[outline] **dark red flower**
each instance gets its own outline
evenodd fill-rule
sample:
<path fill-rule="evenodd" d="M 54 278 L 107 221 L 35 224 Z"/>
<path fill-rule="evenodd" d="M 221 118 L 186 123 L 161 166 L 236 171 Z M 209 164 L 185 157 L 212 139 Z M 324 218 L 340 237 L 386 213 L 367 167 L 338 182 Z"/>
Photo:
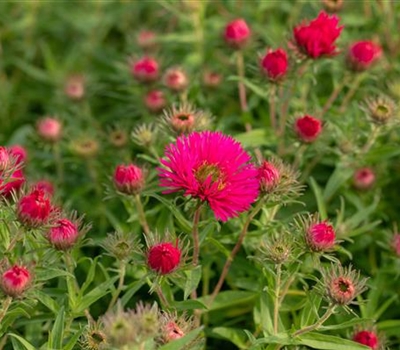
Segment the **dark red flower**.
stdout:
<path fill-rule="evenodd" d="M 144 57 L 134 62 L 131 66 L 131 72 L 134 77 L 139 81 L 144 82 L 152 82 L 158 79 L 159 73 L 159 66 L 158 62 L 154 59 L 150 57 Z"/>
<path fill-rule="evenodd" d="M 323 56 L 331 56 L 337 54 L 336 50 L 335 41 L 339 36 L 344 26 L 338 27 L 339 19 L 336 15 L 329 15 L 325 12 L 321 11 L 316 19 L 313 20 L 308 23 L 304 23 L 294 28 L 293 32 L 295 41 L 295 43 L 300 51 L 304 54 L 313 59 L 319 58 Z"/>
<path fill-rule="evenodd" d="M 32 279 L 31 274 L 27 268 L 18 265 L 14 265 L 14 266 L 5 271 L 2 275 L 0 283 L 0 287 L 5 294 L 12 297 L 17 297 L 21 295 L 26 289 L 29 285 Z"/>
<path fill-rule="evenodd" d="M 298 118 L 295 122 L 295 130 L 300 139 L 305 142 L 310 143 L 316 140 L 322 130 L 322 124 L 321 120 L 320 120 L 308 115 L 303 116 L 305 117 Z"/>
<path fill-rule="evenodd" d="M 0 147 L 0 171 L 3 171 L 7 169 L 10 164 L 10 157 L 9 152 L 5 147 L 1 146 Z"/>
<path fill-rule="evenodd" d="M 354 334 L 353 339 L 354 341 L 364 345 L 368 346 L 373 350 L 377 350 L 379 347 L 379 342 L 378 337 L 376 333 L 372 331 L 362 330 L 363 331 L 359 331 Z"/>
<path fill-rule="evenodd" d="M 79 236 L 79 232 L 78 225 L 68 219 L 58 219 L 50 230 L 48 234 L 48 239 L 51 244 L 57 249 L 62 250 L 66 250 L 72 247 L 76 242 Z"/>
<path fill-rule="evenodd" d="M 114 183 L 118 191 L 127 194 L 136 194 L 140 192 L 144 185 L 144 175 L 142 169 L 132 164 L 126 165 L 118 165 L 115 170 L 114 175 Z"/>
<path fill-rule="evenodd" d="M 166 274 L 170 273 L 175 270 L 178 266 L 180 262 L 181 258 L 181 252 L 177 245 L 175 246 L 171 243 L 161 243 L 151 247 L 148 252 L 148 264 L 151 269 L 161 274 Z"/>
<path fill-rule="evenodd" d="M 311 225 L 306 233 L 306 240 L 308 245 L 312 251 L 325 251 L 330 249 L 334 246 L 335 242 L 336 235 L 334 230 L 332 226 L 326 222 L 321 222 L 319 223 L 315 223 Z"/>
<path fill-rule="evenodd" d="M 6 177 L 4 179 L 4 173 L 0 173 L 0 195 L 4 196 L 5 198 L 10 197 L 12 192 L 15 191 L 15 192 L 19 190 L 25 182 L 25 177 L 22 170 L 20 169 L 14 171 L 11 175 L 12 176 Z"/>
<path fill-rule="evenodd" d="M 235 48 L 242 48 L 247 43 L 249 38 L 251 34 L 251 31 L 244 19 L 236 19 L 227 24 L 225 28 L 224 37 L 225 41 L 230 45 Z"/>
<path fill-rule="evenodd" d="M 261 61 L 261 65 L 262 69 L 265 74 L 270 80 L 275 81 L 282 79 L 286 75 L 288 68 L 288 57 L 286 52 L 282 49 L 278 49 L 274 51 L 269 49 L 268 51 Z"/>
<path fill-rule="evenodd" d="M 30 193 L 21 198 L 17 205 L 17 213 L 19 221 L 25 225 L 29 227 L 35 228 L 47 223 L 51 213 L 52 207 L 49 199 L 47 194 L 42 190 L 35 189 Z"/>
<path fill-rule="evenodd" d="M 362 71 L 367 69 L 374 63 L 382 56 L 382 48 L 377 44 L 371 41 L 359 41 L 352 44 L 348 52 L 347 58 L 350 69 L 357 71 Z"/>

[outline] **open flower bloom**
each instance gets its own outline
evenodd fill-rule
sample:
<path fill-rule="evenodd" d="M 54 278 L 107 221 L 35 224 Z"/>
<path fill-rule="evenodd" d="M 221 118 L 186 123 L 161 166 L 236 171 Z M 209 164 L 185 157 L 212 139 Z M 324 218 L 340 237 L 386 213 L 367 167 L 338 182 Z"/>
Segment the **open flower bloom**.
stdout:
<path fill-rule="evenodd" d="M 159 169 L 160 185 L 167 188 L 164 193 L 183 191 L 185 196 L 191 196 L 207 202 L 213 211 L 216 218 L 225 221 L 249 209 L 250 205 L 256 200 L 259 190 L 258 172 L 255 166 L 249 162 L 251 158 L 249 154 L 245 152 L 241 145 L 231 137 L 218 132 L 205 131 L 203 132 L 195 132 L 188 135 L 179 137 L 176 142 L 167 146 L 164 159 L 160 161 L 165 166 Z"/>

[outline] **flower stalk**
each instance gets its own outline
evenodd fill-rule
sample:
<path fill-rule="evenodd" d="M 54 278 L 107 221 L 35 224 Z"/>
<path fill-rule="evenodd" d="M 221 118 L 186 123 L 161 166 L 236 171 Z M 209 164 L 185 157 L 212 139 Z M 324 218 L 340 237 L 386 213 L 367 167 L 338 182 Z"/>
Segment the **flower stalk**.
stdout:
<path fill-rule="evenodd" d="M 312 331 L 317 329 L 334 313 L 336 306 L 335 304 L 331 303 L 324 314 L 317 322 L 309 326 L 300 329 L 293 333 L 293 337 L 296 337 L 301 335 Z"/>

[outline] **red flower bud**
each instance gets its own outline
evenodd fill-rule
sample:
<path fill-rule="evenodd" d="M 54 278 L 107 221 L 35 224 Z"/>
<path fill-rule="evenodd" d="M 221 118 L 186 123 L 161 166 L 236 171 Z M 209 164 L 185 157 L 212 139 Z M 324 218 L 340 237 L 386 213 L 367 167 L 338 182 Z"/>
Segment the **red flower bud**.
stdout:
<path fill-rule="evenodd" d="M 48 235 L 48 239 L 51 244 L 57 249 L 62 250 L 67 250 L 73 246 L 76 242 L 79 236 L 79 232 L 78 227 L 75 223 L 67 219 L 58 219 L 55 224 L 50 230 Z"/>
<path fill-rule="evenodd" d="M 145 180 L 144 179 L 144 174 L 142 169 L 132 164 L 127 165 L 118 165 L 115 170 L 114 177 L 114 183 L 118 191 L 130 195 L 139 193 L 142 189 L 144 185 Z"/>
<path fill-rule="evenodd" d="M 267 193 L 272 191 L 276 186 L 279 182 L 280 178 L 280 174 L 278 169 L 271 163 L 267 161 L 264 161 L 258 169 L 258 179 L 259 177 L 261 191 L 265 192 Z"/>
<path fill-rule="evenodd" d="M 162 110 L 166 105 L 166 99 L 163 91 L 159 90 L 152 90 L 145 95 L 144 100 L 146 107 L 152 112 L 156 113 Z"/>
<path fill-rule="evenodd" d="M 241 48 L 245 46 L 251 34 L 251 31 L 244 19 L 236 19 L 227 24 L 225 28 L 224 37 L 225 41 L 231 46 L 235 48 Z"/>
<path fill-rule="evenodd" d="M 156 35 L 153 31 L 144 30 L 139 32 L 136 38 L 136 39 L 138 46 L 145 50 L 149 50 L 153 48 L 154 48 L 156 41 Z"/>
<path fill-rule="evenodd" d="M 357 71 L 362 71 L 367 69 L 374 63 L 382 56 L 382 48 L 378 45 L 371 41 L 360 41 L 351 45 L 351 46 L 348 52 L 347 59 L 348 64 L 350 69 Z"/>
<path fill-rule="evenodd" d="M 1 146 L 0 147 L 0 171 L 3 171 L 7 169 L 10 163 L 10 157 L 9 152 L 5 147 Z"/>
<path fill-rule="evenodd" d="M 299 51 L 313 59 L 319 58 L 323 56 L 331 56 L 337 54 L 336 49 L 335 42 L 344 27 L 338 27 L 339 18 L 335 15 L 329 16 L 326 12 L 321 11 L 316 19 L 313 20 L 308 23 L 304 23 L 294 28 L 293 32 L 295 41 Z"/>
<path fill-rule="evenodd" d="M 395 233 L 393 236 L 392 240 L 391 245 L 395 253 L 399 258 L 400 256 L 400 235 L 399 233 Z"/>
<path fill-rule="evenodd" d="M 44 191 L 35 189 L 30 193 L 21 198 L 17 205 L 17 213 L 19 221 L 25 225 L 29 227 L 35 228 L 47 223 L 51 212 L 52 207 L 47 195 Z"/>
<path fill-rule="evenodd" d="M 218 87 L 221 83 L 222 79 L 222 75 L 216 72 L 206 71 L 205 71 L 203 75 L 203 82 L 206 87 L 210 88 L 214 88 Z"/>
<path fill-rule="evenodd" d="M 43 191 L 44 193 L 48 195 L 48 197 L 52 197 L 54 194 L 54 187 L 52 183 L 50 181 L 46 180 L 40 180 L 34 184 L 33 188 L 39 190 Z"/>
<path fill-rule="evenodd" d="M 322 124 L 321 120 L 312 117 L 308 115 L 303 116 L 305 117 L 298 118 L 295 122 L 295 130 L 300 139 L 305 142 L 310 143 L 316 140 L 322 130 Z"/>
<path fill-rule="evenodd" d="M 181 252 L 179 248 L 171 243 L 161 243 L 151 247 L 148 252 L 148 264 L 151 269 L 159 273 L 164 275 L 170 273 L 175 270 L 178 266 L 180 262 L 181 258 Z"/>
<path fill-rule="evenodd" d="M 14 145 L 9 147 L 10 154 L 13 156 L 16 162 L 16 164 L 22 164 L 26 162 L 27 157 L 27 153 L 26 149 L 22 146 L 18 145 Z"/>
<path fill-rule="evenodd" d="M 60 121 L 54 118 L 50 117 L 47 117 L 40 119 L 37 124 L 37 132 L 38 134 L 43 140 L 51 142 L 56 142 L 61 138 L 62 134 L 62 125 Z"/>
<path fill-rule="evenodd" d="M 13 172 L 10 177 L 5 178 L 4 180 L 3 175 L 4 174 L 0 174 L 0 195 L 5 196 L 6 198 L 10 197 L 13 191 L 17 192 L 22 186 L 25 182 L 25 177 L 21 169 L 20 169 Z"/>
<path fill-rule="evenodd" d="M 187 87 L 189 83 L 188 77 L 187 75 L 182 69 L 178 68 L 172 68 L 167 70 L 164 76 L 164 83 L 166 87 L 175 92 L 179 92 L 185 90 Z"/>
<path fill-rule="evenodd" d="M 264 73 L 271 81 L 276 81 L 282 79 L 286 75 L 288 68 L 288 57 L 286 52 L 282 49 L 278 49 L 274 51 L 270 49 L 262 59 L 261 62 L 261 66 Z"/>
<path fill-rule="evenodd" d="M 17 297 L 21 295 L 25 291 L 29 285 L 32 279 L 31 272 L 30 274 L 29 270 L 22 266 L 15 265 L 3 273 L 0 283 L 0 286 L 3 292 L 7 295 L 13 297 Z"/>
<path fill-rule="evenodd" d="M 335 232 L 332 226 L 325 222 L 320 222 L 322 223 L 317 223 L 311 224 L 306 233 L 306 240 L 308 245 L 312 251 L 325 251 L 330 249 L 334 246 L 336 237 Z"/>
<path fill-rule="evenodd" d="M 159 73 L 159 66 L 158 62 L 154 59 L 150 57 L 143 57 L 143 58 L 135 62 L 131 66 L 131 73 L 138 81 L 143 82 L 152 82 L 158 79 Z"/>
<path fill-rule="evenodd" d="M 376 333 L 372 331 L 363 330 L 357 332 L 353 335 L 353 339 L 354 341 L 364 345 L 368 346 L 373 350 L 377 350 L 379 347 L 379 342 L 378 337 Z"/>
<path fill-rule="evenodd" d="M 66 96 L 73 100 L 79 100 L 83 98 L 85 94 L 85 80 L 83 76 L 79 75 L 73 75 L 68 78 L 65 85 L 64 90 L 64 94 L 65 92 Z"/>
<path fill-rule="evenodd" d="M 371 188 L 374 185 L 376 178 L 374 171 L 370 168 L 366 167 L 365 168 L 361 168 L 356 170 L 353 176 L 353 183 L 355 188 L 361 190 L 367 190 Z"/>

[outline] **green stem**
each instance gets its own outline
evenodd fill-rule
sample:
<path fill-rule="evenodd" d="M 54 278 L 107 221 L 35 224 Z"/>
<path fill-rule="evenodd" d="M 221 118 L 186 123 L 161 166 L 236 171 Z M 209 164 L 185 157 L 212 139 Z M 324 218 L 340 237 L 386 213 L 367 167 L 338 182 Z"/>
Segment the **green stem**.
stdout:
<path fill-rule="evenodd" d="M 307 145 L 306 144 L 302 144 L 296 153 L 295 159 L 293 165 L 293 169 L 297 170 L 301 162 L 301 160 L 307 147 Z"/>
<path fill-rule="evenodd" d="M 335 88 L 326 102 L 321 112 L 320 113 L 320 117 L 323 117 L 325 114 L 330 108 L 337 98 L 340 93 L 344 87 L 345 86 L 347 85 L 350 75 L 346 75 L 341 81 L 336 88 Z"/>
<path fill-rule="evenodd" d="M 274 334 L 277 334 L 278 332 L 279 311 L 280 305 L 280 294 L 281 282 L 282 268 L 281 264 L 277 264 L 276 269 L 277 267 L 275 284 L 274 303 L 274 315 L 273 320 Z"/>
<path fill-rule="evenodd" d="M 155 289 L 156 292 L 160 300 L 164 307 L 168 308 L 169 307 L 169 303 L 164 294 L 160 286 L 157 286 Z"/>
<path fill-rule="evenodd" d="M 330 304 L 324 315 L 315 323 L 311 325 L 298 330 L 294 333 L 293 332 L 293 337 L 297 337 L 298 336 L 309 332 L 315 330 L 321 326 L 333 313 L 336 307 L 336 305 L 332 304 Z"/>
<path fill-rule="evenodd" d="M 237 71 L 239 78 L 238 87 L 239 91 L 239 95 L 241 110 L 242 112 L 246 112 L 248 109 L 246 93 L 246 89 L 244 83 L 245 74 L 243 53 L 240 49 L 237 52 L 237 62 L 236 60 L 237 67 Z"/>
<path fill-rule="evenodd" d="M 257 205 L 249 215 L 246 221 L 235 245 L 226 261 L 219 279 L 208 301 L 208 305 L 211 305 L 214 300 L 218 294 L 221 288 L 229 271 L 231 265 L 235 257 L 239 251 L 246 235 L 250 224 L 253 219 L 256 215 L 262 208 L 265 202 L 266 198 L 267 197 L 263 197 L 258 203 Z"/>
<path fill-rule="evenodd" d="M 115 304 L 124 286 L 124 282 L 126 270 L 126 265 L 125 261 L 120 261 L 119 272 L 119 280 L 117 288 L 112 298 L 108 307 L 107 311 L 111 310 L 112 308 Z"/>
<path fill-rule="evenodd" d="M 363 79 L 364 75 L 362 74 L 357 74 L 350 88 L 343 99 L 342 103 L 339 109 L 340 114 L 341 113 L 344 113 L 349 103 L 359 87 L 360 84 Z"/>
<path fill-rule="evenodd" d="M 5 316 L 13 300 L 11 296 L 7 296 L 4 300 L 2 304 L 2 310 L 0 312 L 0 324 Z"/>
<path fill-rule="evenodd" d="M 373 125 L 372 133 L 371 134 L 368 138 L 368 140 L 362 148 L 361 151 L 362 154 L 366 154 L 371 148 L 375 142 L 378 136 L 380 131 L 380 127 L 375 125 Z"/>
<path fill-rule="evenodd" d="M 193 255 L 192 262 L 193 266 L 197 266 L 199 262 L 200 246 L 198 227 L 198 225 L 200 220 L 201 208 L 202 208 L 201 203 L 197 208 L 194 214 L 193 223 L 192 233 L 193 239 Z"/>
<path fill-rule="evenodd" d="M 277 131 L 276 112 L 276 86 L 274 83 L 271 88 L 269 99 L 269 104 L 270 120 L 272 128 L 274 131 L 275 132 Z"/>
<path fill-rule="evenodd" d="M 150 228 L 149 227 L 141 200 L 141 198 L 139 194 L 136 194 L 135 197 L 136 209 L 137 207 L 139 221 L 141 225 L 146 236 L 149 236 L 150 232 Z"/>
<path fill-rule="evenodd" d="M 61 152 L 60 144 L 61 143 L 57 142 L 53 145 L 53 155 L 55 163 L 58 182 L 59 186 L 63 185 L 64 181 L 64 167 Z"/>

